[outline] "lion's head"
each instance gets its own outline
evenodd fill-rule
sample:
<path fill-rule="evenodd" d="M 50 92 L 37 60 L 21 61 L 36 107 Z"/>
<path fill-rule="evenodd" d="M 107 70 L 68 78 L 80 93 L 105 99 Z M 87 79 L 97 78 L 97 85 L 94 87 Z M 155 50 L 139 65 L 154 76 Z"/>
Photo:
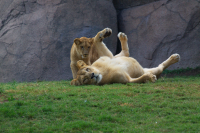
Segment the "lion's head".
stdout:
<path fill-rule="evenodd" d="M 86 63 L 84 61 L 80 60 L 78 61 L 77 62 L 77 66 L 79 69 L 79 71 L 77 73 L 77 78 L 72 80 L 71 83 L 71 85 L 86 85 L 97 84 L 101 81 L 102 77 L 102 76 L 99 71 L 99 70 L 91 66 L 86 65 Z"/>
<path fill-rule="evenodd" d="M 76 45 L 78 52 L 81 54 L 82 58 L 87 58 L 89 54 L 89 53 L 94 41 L 94 39 L 92 38 L 80 37 L 82 38 L 78 38 L 74 39 L 74 42 Z"/>

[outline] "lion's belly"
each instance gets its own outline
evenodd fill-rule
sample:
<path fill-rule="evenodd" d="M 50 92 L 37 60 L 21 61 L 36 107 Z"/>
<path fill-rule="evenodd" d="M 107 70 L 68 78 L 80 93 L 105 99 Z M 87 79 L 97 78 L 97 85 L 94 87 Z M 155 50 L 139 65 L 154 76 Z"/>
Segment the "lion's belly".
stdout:
<path fill-rule="evenodd" d="M 132 67 L 133 64 L 131 59 L 130 61 L 130 58 L 118 58 L 120 57 L 116 58 L 110 59 L 110 61 L 106 62 L 108 66 L 109 64 L 109 67 L 115 68 L 115 69 L 128 72 Z"/>
<path fill-rule="evenodd" d="M 136 78 L 140 76 L 144 73 L 143 69 L 139 63 L 134 59 L 130 57 L 122 57 L 112 58 L 112 59 L 108 57 L 101 57 L 101 58 L 97 60 L 94 64 L 96 66 L 103 71 L 108 71 L 105 73 L 112 73 L 114 76 L 114 73 L 119 72 L 125 72 L 129 74 L 132 78 Z"/>

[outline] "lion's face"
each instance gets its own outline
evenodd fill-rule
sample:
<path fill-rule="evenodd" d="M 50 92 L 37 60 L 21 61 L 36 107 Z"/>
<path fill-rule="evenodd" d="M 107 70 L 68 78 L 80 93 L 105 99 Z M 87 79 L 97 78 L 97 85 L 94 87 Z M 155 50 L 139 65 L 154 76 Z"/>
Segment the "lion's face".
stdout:
<path fill-rule="evenodd" d="M 82 60 L 79 60 L 77 63 L 77 65 L 79 69 L 79 71 L 77 73 L 77 78 L 72 80 L 71 83 L 71 85 L 87 85 L 96 84 L 100 82 L 102 78 L 102 75 L 98 72 L 100 71 L 91 66 L 86 65 Z"/>
<path fill-rule="evenodd" d="M 78 52 L 81 54 L 82 58 L 87 58 L 89 54 L 91 48 L 93 44 L 93 38 L 90 38 L 83 37 L 79 38 L 76 38 L 74 41 L 75 45 L 76 44 Z"/>

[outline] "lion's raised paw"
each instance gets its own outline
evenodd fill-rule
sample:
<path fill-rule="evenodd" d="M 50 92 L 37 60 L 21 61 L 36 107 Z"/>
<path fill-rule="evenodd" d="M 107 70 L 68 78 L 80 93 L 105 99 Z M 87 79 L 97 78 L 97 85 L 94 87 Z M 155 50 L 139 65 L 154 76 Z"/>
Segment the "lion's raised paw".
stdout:
<path fill-rule="evenodd" d="M 173 64 L 180 61 L 180 55 L 178 54 L 174 54 L 170 56 L 170 62 Z"/>
<path fill-rule="evenodd" d="M 108 28 L 105 28 L 105 29 L 99 32 L 99 38 L 102 39 L 103 39 L 110 36 L 112 33 L 112 29 Z"/>
<path fill-rule="evenodd" d="M 119 40 L 123 41 L 127 41 L 128 39 L 126 34 L 121 32 L 119 32 L 118 35 Z"/>

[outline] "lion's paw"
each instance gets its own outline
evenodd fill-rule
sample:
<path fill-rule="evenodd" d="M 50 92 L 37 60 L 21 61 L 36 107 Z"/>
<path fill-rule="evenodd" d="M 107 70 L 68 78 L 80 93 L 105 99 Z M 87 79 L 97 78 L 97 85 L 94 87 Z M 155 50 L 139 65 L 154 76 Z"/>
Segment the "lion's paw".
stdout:
<path fill-rule="evenodd" d="M 121 32 L 119 32 L 118 35 L 119 40 L 122 41 L 127 41 L 128 39 L 126 34 Z"/>
<path fill-rule="evenodd" d="M 103 40 L 104 38 L 108 37 L 112 34 L 112 30 L 109 28 L 105 28 L 104 30 L 100 31 L 99 36 L 99 38 Z"/>
<path fill-rule="evenodd" d="M 154 83 L 157 79 L 156 76 L 149 72 L 144 75 L 146 75 L 146 79 L 145 82 L 149 81 Z"/>
<path fill-rule="evenodd" d="M 178 54 L 174 54 L 170 56 L 170 59 L 172 63 L 175 63 L 180 61 L 180 55 Z"/>
<path fill-rule="evenodd" d="M 153 73 L 151 77 L 151 82 L 154 82 L 152 83 L 156 82 L 157 79 L 155 74 L 154 76 Z"/>

